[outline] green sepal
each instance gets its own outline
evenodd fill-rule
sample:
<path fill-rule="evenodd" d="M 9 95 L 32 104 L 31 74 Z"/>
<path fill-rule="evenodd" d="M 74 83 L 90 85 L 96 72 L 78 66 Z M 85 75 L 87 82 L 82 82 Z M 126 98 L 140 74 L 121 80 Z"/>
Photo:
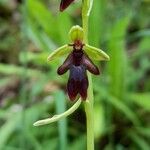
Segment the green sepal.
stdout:
<path fill-rule="evenodd" d="M 101 61 L 102 60 L 109 61 L 110 59 L 110 57 L 103 51 L 102 50 L 95 47 L 91 46 L 87 44 L 85 44 L 85 47 L 84 45 L 83 49 L 91 59 Z"/>
<path fill-rule="evenodd" d="M 69 34 L 69 36 L 72 42 L 73 42 L 77 40 L 83 41 L 83 36 L 84 36 L 83 32 L 83 28 L 79 27 L 81 26 L 75 25 L 77 26 L 74 26 L 70 29 Z"/>
<path fill-rule="evenodd" d="M 55 59 L 60 58 L 65 55 L 71 52 L 72 48 L 73 47 L 71 47 L 67 44 L 63 46 L 58 48 L 58 49 L 55 50 L 48 56 L 47 61 L 51 61 Z"/>

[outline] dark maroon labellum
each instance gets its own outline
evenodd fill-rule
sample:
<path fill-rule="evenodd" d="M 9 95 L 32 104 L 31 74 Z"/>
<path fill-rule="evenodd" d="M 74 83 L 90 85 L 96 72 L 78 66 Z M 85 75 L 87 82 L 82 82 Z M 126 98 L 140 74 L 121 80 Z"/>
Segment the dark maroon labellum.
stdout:
<path fill-rule="evenodd" d="M 63 64 L 59 67 L 57 71 L 59 75 L 61 75 L 68 71 L 69 69 L 70 73 L 69 78 L 67 85 L 67 90 L 70 100 L 75 100 L 78 94 L 81 96 L 82 100 L 86 100 L 87 96 L 88 82 L 87 74 L 86 70 L 87 70 L 93 74 L 98 75 L 100 74 L 98 67 L 93 64 L 93 63 L 87 55 L 82 49 L 83 48 L 83 44 L 79 41 L 77 41 L 73 44 L 70 44 L 70 46 L 73 46 L 73 50 L 66 59 Z"/>
<path fill-rule="evenodd" d="M 65 10 L 74 0 L 61 0 L 60 6 L 60 10 L 61 12 Z"/>

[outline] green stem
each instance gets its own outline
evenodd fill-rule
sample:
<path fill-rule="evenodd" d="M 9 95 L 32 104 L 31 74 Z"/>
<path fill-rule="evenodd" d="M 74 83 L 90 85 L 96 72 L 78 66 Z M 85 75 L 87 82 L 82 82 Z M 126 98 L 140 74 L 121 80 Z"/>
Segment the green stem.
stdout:
<path fill-rule="evenodd" d="M 86 115 L 87 125 L 87 150 L 94 150 L 94 118 L 93 113 L 94 115 L 93 110 L 93 102 L 94 96 L 93 98 L 93 93 L 92 78 L 90 73 L 88 71 L 88 78 L 89 82 L 88 95 L 87 99 L 84 104 L 85 111 Z M 90 10 L 91 9 L 93 0 L 83 0 L 82 15 L 82 23 L 84 34 L 84 42 L 88 44 L 88 22 L 89 18 Z"/>

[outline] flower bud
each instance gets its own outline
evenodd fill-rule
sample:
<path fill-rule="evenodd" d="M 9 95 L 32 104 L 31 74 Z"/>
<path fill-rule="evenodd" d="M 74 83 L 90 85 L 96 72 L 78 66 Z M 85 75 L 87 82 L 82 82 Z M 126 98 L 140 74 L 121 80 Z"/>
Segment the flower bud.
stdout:
<path fill-rule="evenodd" d="M 65 10 L 74 0 L 61 0 L 60 6 L 60 10 L 61 12 Z"/>

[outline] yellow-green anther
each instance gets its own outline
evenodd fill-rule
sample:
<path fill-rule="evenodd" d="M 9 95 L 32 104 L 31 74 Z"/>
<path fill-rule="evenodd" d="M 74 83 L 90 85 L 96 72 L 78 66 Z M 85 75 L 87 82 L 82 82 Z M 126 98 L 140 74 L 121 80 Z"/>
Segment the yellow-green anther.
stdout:
<path fill-rule="evenodd" d="M 73 26 L 70 30 L 69 35 L 72 42 L 76 41 L 77 40 L 83 41 L 83 35 L 84 37 L 83 30 L 80 26 L 76 25 L 77 26 Z"/>

